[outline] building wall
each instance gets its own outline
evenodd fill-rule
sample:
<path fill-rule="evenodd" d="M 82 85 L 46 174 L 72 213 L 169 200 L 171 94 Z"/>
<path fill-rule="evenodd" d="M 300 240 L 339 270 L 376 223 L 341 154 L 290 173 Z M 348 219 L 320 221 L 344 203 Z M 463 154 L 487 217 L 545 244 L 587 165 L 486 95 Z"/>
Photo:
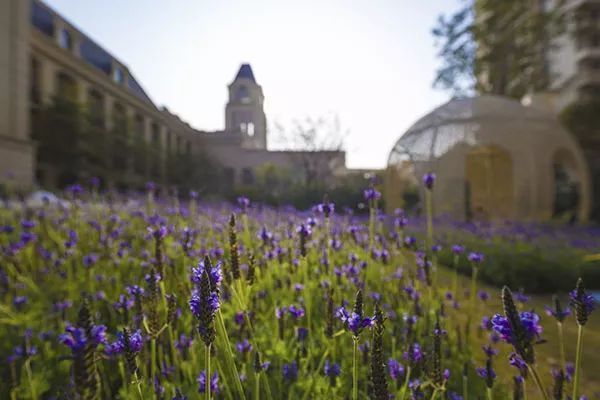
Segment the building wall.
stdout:
<path fill-rule="evenodd" d="M 28 80 L 29 62 L 28 58 L 29 22 L 29 2 L 18 0 L 0 0 L 0 183 L 14 182 L 21 187 L 30 187 L 33 182 L 33 168 L 34 148 L 33 144 L 29 139 Z"/>
<path fill-rule="evenodd" d="M 59 73 L 67 76 L 75 82 L 74 100 L 86 111 L 90 109 L 92 92 L 100 96 L 102 119 L 100 125 L 106 133 L 114 128 L 115 115 L 117 111 L 124 113 L 129 127 L 129 137 L 125 138 L 128 143 L 132 143 L 136 134 L 141 136 L 151 149 L 145 156 L 143 162 L 146 166 L 145 171 L 136 171 L 134 156 L 126 153 L 126 170 L 114 169 L 120 182 L 109 181 L 108 184 L 123 183 L 139 185 L 150 179 L 166 182 L 166 168 L 167 150 L 176 151 L 177 136 L 181 136 L 182 149 L 189 140 L 188 134 L 172 123 L 165 113 L 157 108 L 144 93 L 132 90 L 132 84 L 135 80 L 128 68 L 118 60 L 111 58 L 109 68 L 104 70 L 83 59 L 81 51 L 83 41 L 91 42 L 83 34 L 53 11 L 49 10 L 52 16 L 54 30 L 51 35 L 33 26 L 29 36 L 29 46 L 31 62 L 35 62 L 38 70 L 38 77 L 27 77 L 37 84 L 34 90 L 38 92 L 42 104 L 49 104 L 58 91 L 57 82 Z M 73 41 L 70 49 L 61 45 L 61 36 L 66 30 Z M 52 171 L 42 171 L 42 175 L 53 177 Z M 39 182 L 52 186 L 56 183 L 51 180 L 47 182 Z M 21 92 L 29 96 L 29 89 Z M 39 168 L 43 169 L 48 168 L 40 164 Z M 38 2 L 41 7 L 46 6 Z M 134 131 L 141 128 L 141 132 Z M 137 126 L 134 121 L 140 122 Z"/>
<path fill-rule="evenodd" d="M 249 64 L 244 64 L 235 79 L 228 87 L 230 99 L 225 109 L 225 131 L 210 134 L 197 131 L 166 109 L 158 109 L 142 88 L 126 65 L 117 59 L 40 0 L 0 0 L 0 183 L 10 174 L 24 187 L 34 184 L 36 173 L 41 179 L 39 184 L 53 188 L 59 184 L 59 172 L 56 166 L 39 162 L 42 151 L 36 157 L 30 129 L 34 116 L 48 107 L 59 94 L 78 104 L 87 115 L 93 111 L 96 118 L 88 122 L 101 134 L 105 134 L 116 142 L 103 142 L 118 147 L 118 143 L 133 145 L 141 140 L 152 148 L 140 158 L 116 148 L 109 161 L 109 170 L 105 178 L 108 185 L 142 185 L 149 179 L 168 184 L 169 174 L 167 170 L 169 156 L 206 153 L 231 172 L 233 183 L 244 183 L 261 165 L 270 164 L 290 170 L 300 179 L 302 167 L 308 160 L 319 168 L 319 175 L 330 177 L 342 174 L 345 169 L 345 152 L 272 152 L 267 150 L 267 131 L 262 88 L 256 83 Z M 91 171 L 74 171 L 78 179 L 85 179 Z M 240 122 L 251 122 L 252 130 L 244 129 Z M 242 99 L 238 94 L 241 87 L 248 91 Z M 114 136 L 117 131 L 126 133 L 126 137 Z"/>
<path fill-rule="evenodd" d="M 562 4 L 561 9 L 566 21 L 565 32 L 555 39 L 552 48 L 548 51 L 546 58 L 551 74 L 551 83 L 548 92 L 534 94 L 533 99 L 533 104 L 557 114 L 570 104 L 591 94 L 596 96 L 600 94 L 600 3 L 595 0 L 568 0 Z M 555 0 L 547 3 L 549 8 L 557 8 L 559 3 Z"/>

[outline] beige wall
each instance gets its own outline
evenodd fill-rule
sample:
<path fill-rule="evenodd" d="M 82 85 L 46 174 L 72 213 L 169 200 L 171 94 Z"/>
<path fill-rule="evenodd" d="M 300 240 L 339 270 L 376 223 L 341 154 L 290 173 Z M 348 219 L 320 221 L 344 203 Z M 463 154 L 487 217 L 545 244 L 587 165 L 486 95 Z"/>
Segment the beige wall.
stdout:
<path fill-rule="evenodd" d="M 76 81 L 77 89 L 77 100 L 85 108 L 87 104 L 91 88 L 101 93 L 104 106 L 104 126 L 109 131 L 113 124 L 113 109 L 115 104 L 122 104 L 133 128 L 133 118 L 138 115 L 143 116 L 144 138 L 149 145 L 152 141 L 152 132 L 154 124 L 158 127 L 160 147 L 158 153 L 147 154 L 146 164 L 148 168 L 145 176 L 136 176 L 133 170 L 133 157 L 128 162 L 128 171 L 122 171 L 127 180 L 142 183 L 147 179 L 151 166 L 150 162 L 159 162 L 159 178 L 151 178 L 163 183 L 166 178 L 166 164 L 167 132 L 170 132 L 173 139 L 177 136 L 181 136 L 187 139 L 188 135 L 179 125 L 173 125 L 168 116 L 152 104 L 142 100 L 129 91 L 126 83 L 131 73 L 120 63 L 115 60 L 114 64 L 119 66 L 125 74 L 124 84 L 119 85 L 108 75 L 79 58 L 79 53 L 75 45 L 71 51 L 58 47 L 56 37 L 49 37 L 31 27 L 30 46 L 31 55 L 39 62 L 40 74 L 40 90 L 42 101 L 47 104 L 51 101 L 56 92 L 56 79 L 58 72 L 64 72 Z M 80 41 L 81 35 L 55 15 L 55 22 L 57 29 L 67 27 L 71 32 L 75 42 Z M 175 146 L 171 146 L 172 152 L 176 151 Z"/>
<path fill-rule="evenodd" d="M 18 186 L 29 187 L 33 182 L 33 158 L 34 150 L 33 145 L 29 140 L 29 105 L 28 101 L 29 89 L 28 83 L 29 63 L 29 2 L 20 0 L 0 0 L 0 182 L 7 182 L 7 174 L 14 175 L 14 181 Z"/>

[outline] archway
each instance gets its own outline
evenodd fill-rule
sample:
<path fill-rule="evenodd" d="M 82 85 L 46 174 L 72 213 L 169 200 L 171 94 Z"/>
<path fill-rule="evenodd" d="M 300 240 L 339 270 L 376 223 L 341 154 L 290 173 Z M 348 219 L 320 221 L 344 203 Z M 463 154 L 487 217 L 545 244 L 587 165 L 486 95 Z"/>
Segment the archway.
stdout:
<path fill-rule="evenodd" d="M 465 174 L 466 178 L 465 195 L 466 202 L 465 209 L 467 220 L 476 219 L 476 220 L 509 219 L 514 215 L 513 170 L 511 155 L 507 151 L 495 145 L 477 147 L 470 151 L 466 157 Z"/>

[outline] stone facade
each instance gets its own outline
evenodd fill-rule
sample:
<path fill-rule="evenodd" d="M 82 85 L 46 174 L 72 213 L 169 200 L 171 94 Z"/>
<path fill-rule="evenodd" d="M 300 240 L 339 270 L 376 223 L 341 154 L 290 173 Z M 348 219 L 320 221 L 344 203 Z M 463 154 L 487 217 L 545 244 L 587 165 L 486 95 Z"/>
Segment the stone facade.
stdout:
<path fill-rule="evenodd" d="M 543 92 L 534 94 L 525 99 L 533 105 L 550 111 L 557 114 L 570 104 L 578 100 L 600 95 L 600 2 L 593 0 L 568 0 L 564 1 L 549 0 L 544 3 L 548 10 L 558 7 L 566 22 L 564 32 L 556 38 L 546 55 L 545 60 L 550 73 L 551 81 L 549 89 Z"/>
<path fill-rule="evenodd" d="M 99 129 L 110 132 L 120 120 L 127 124 L 127 137 L 121 138 L 122 143 L 137 143 L 141 140 L 149 150 L 143 154 L 126 154 L 123 165 L 113 165 L 112 181 L 106 183 L 121 186 L 142 184 L 148 180 L 168 184 L 167 162 L 169 158 L 204 152 L 224 167 L 233 184 L 251 182 L 256 168 L 268 163 L 300 172 L 302 166 L 313 165 L 320 169 L 319 176 L 330 178 L 345 173 L 345 153 L 340 151 L 318 152 L 272 152 L 267 149 L 267 121 L 263 107 L 264 99 L 262 88 L 257 82 L 249 64 L 243 64 L 232 83 L 228 86 L 229 100 L 225 108 L 225 131 L 203 132 L 195 129 L 165 108 L 157 107 L 136 79 L 130 69 L 56 12 L 40 1 L 0 0 L 0 183 L 10 177 L 25 188 L 37 184 L 52 187 L 60 184 L 54 166 L 36 162 L 35 144 L 31 137 L 31 124 L 35 111 L 51 103 L 57 94 L 67 97 L 85 110 L 92 110 L 97 114 L 96 123 Z"/>
<path fill-rule="evenodd" d="M 30 31 L 28 24 L 22 23 L 29 18 L 29 2 L 18 0 L 0 0 L 0 183 L 15 182 L 22 186 L 29 187 L 33 182 L 33 169 L 35 154 L 35 146 L 29 138 L 29 119 L 28 82 L 29 61 L 28 54 Z"/>

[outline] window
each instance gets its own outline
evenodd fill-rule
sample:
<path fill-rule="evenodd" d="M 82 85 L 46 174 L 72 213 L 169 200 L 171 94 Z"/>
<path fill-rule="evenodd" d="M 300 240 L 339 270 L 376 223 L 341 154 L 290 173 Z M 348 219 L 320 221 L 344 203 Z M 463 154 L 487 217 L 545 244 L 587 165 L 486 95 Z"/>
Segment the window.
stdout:
<path fill-rule="evenodd" d="M 135 172 L 139 175 L 144 175 L 146 171 L 146 166 L 147 154 L 145 150 L 145 122 L 144 118 L 141 114 L 137 114 L 134 118 L 134 138 L 135 142 L 134 153 L 134 168 Z"/>
<path fill-rule="evenodd" d="M 250 101 L 250 97 L 249 92 L 246 86 L 241 86 L 236 90 L 235 100 L 244 103 L 249 103 Z"/>
<path fill-rule="evenodd" d="M 243 168 L 242 173 L 242 184 L 246 185 L 250 185 L 254 183 L 254 176 L 252 170 L 249 168 Z"/>
<path fill-rule="evenodd" d="M 98 90 L 94 89 L 90 89 L 88 93 L 88 99 L 87 97 L 89 116 L 91 125 L 95 127 L 102 128 L 104 127 L 105 120 L 104 103 L 104 99 L 102 95 Z"/>
<path fill-rule="evenodd" d="M 41 103 L 40 82 L 40 64 L 38 60 L 34 58 L 31 58 L 31 67 L 30 72 L 31 76 L 30 83 L 30 102 L 34 105 L 38 105 Z"/>
<path fill-rule="evenodd" d="M 254 123 L 252 122 L 241 122 L 239 126 L 241 132 L 246 134 L 250 136 L 254 136 L 255 130 Z"/>
<path fill-rule="evenodd" d="M 59 46 L 64 49 L 69 50 L 73 49 L 72 48 L 72 38 L 70 32 L 66 29 L 62 29 L 59 34 Z"/>
<path fill-rule="evenodd" d="M 122 84 L 124 80 L 124 76 L 123 71 L 121 68 L 117 67 L 114 70 L 113 74 L 113 78 L 116 83 L 121 84 Z"/>
<path fill-rule="evenodd" d="M 57 94 L 60 98 L 74 102 L 78 101 L 77 100 L 77 85 L 74 79 L 70 76 L 63 72 L 59 72 L 57 75 Z"/>
<path fill-rule="evenodd" d="M 151 141 L 152 139 L 152 145 L 157 148 L 160 146 L 160 134 L 159 127 L 157 124 L 153 124 L 152 127 L 152 136 Z"/>

